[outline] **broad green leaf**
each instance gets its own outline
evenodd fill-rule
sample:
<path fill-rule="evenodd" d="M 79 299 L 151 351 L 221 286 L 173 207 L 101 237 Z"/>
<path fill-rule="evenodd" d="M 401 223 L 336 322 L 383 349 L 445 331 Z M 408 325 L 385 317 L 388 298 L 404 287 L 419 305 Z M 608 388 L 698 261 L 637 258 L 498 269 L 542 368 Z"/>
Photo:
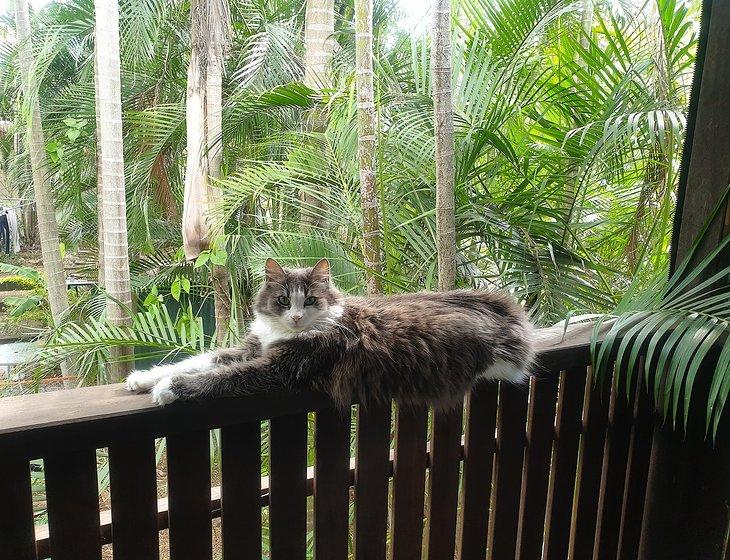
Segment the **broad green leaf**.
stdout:
<path fill-rule="evenodd" d="M 202 267 L 209 261 L 210 257 L 210 252 L 208 251 L 204 251 L 200 253 L 200 254 L 197 258 L 194 264 L 194 268 L 200 268 Z"/>

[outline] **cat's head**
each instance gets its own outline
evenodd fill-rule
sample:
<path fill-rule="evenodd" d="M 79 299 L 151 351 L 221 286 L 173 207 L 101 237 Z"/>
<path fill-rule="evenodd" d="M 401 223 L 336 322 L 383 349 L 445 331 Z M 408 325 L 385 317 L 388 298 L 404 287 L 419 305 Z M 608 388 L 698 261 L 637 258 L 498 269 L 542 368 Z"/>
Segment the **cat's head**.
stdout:
<path fill-rule="evenodd" d="M 265 265 L 265 279 L 254 302 L 254 310 L 257 316 L 265 319 L 276 330 L 288 333 L 299 333 L 314 329 L 322 329 L 342 314 L 342 295 L 331 282 L 329 262 L 325 259 L 320 260 L 313 268 L 282 268 L 276 260 L 268 258 Z"/>

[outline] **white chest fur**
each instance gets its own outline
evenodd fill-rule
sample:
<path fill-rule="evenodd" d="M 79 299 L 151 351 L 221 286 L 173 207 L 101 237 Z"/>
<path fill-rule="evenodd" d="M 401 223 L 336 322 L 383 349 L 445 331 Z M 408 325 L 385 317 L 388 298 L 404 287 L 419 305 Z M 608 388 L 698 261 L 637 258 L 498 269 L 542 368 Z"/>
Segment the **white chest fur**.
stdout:
<path fill-rule="evenodd" d="M 288 339 L 296 335 L 292 333 L 287 333 L 275 330 L 270 324 L 261 318 L 257 318 L 250 326 L 249 333 L 255 335 L 259 340 L 263 351 L 265 351 L 269 346 L 278 341 Z"/>

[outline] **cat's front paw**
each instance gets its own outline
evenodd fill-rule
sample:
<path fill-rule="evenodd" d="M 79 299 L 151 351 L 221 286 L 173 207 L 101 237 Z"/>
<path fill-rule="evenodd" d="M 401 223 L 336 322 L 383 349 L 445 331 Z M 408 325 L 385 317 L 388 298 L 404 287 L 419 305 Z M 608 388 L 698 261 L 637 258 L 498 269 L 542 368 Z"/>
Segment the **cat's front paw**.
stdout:
<path fill-rule="evenodd" d="M 173 402 L 180 397 L 176 394 L 173 388 L 173 383 L 174 376 L 168 376 L 158 381 L 152 389 L 152 399 L 154 403 L 160 406 L 164 406 Z"/>
<path fill-rule="evenodd" d="M 152 372 L 143 370 L 137 370 L 130 373 L 126 379 L 125 384 L 125 389 L 132 392 L 145 392 L 150 390 L 159 379 Z"/>

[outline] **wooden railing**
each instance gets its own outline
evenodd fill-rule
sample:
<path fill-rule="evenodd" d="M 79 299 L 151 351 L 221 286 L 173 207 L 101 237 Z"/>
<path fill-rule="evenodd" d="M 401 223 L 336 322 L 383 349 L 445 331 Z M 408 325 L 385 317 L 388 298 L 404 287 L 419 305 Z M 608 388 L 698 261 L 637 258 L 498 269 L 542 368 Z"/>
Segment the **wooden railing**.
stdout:
<path fill-rule="evenodd" d="M 322 394 L 275 394 L 155 407 L 146 395 L 131 395 L 116 385 L 0 399 L 0 560 L 21 560 L 51 557 L 55 560 L 99 560 L 102 544 L 112 543 L 114 560 L 151 560 L 159 557 L 159 531 L 168 528 L 171 560 L 213 559 L 211 518 L 221 517 L 223 559 L 262 559 L 262 524 L 267 529 L 268 557 L 277 560 L 305 559 L 308 532 L 312 530 L 315 559 L 346 559 L 352 552 L 357 560 L 471 559 L 613 559 L 646 558 L 654 535 L 646 535 L 645 500 L 654 423 L 653 406 L 639 374 L 627 390 L 624 374 L 615 383 L 594 387 L 589 366 L 589 328 L 579 326 L 564 337 L 555 332 L 540 343 L 540 373 L 525 387 L 483 382 L 466 399 L 464 409 L 430 416 L 428 410 L 402 407 L 355 407 L 355 457 L 351 457 L 351 417 L 335 410 L 330 400 Z M 34 527 L 29 460 L 43 458 L 49 525 Z M 96 450 L 109 448 L 111 510 L 99 511 Z M 168 497 L 158 499 L 154 438 L 166 437 Z M 222 483 L 211 489 L 209 430 L 220 427 Z M 261 421 L 268 420 L 269 477 L 261 478 Z M 308 412 L 315 417 L 313 445 L 315 465 L 308 467 Z M 350 506 L 354 509 L 354 527 L 350 526 Z M 315 498 L 308 509 L 307 495 Z"/>

